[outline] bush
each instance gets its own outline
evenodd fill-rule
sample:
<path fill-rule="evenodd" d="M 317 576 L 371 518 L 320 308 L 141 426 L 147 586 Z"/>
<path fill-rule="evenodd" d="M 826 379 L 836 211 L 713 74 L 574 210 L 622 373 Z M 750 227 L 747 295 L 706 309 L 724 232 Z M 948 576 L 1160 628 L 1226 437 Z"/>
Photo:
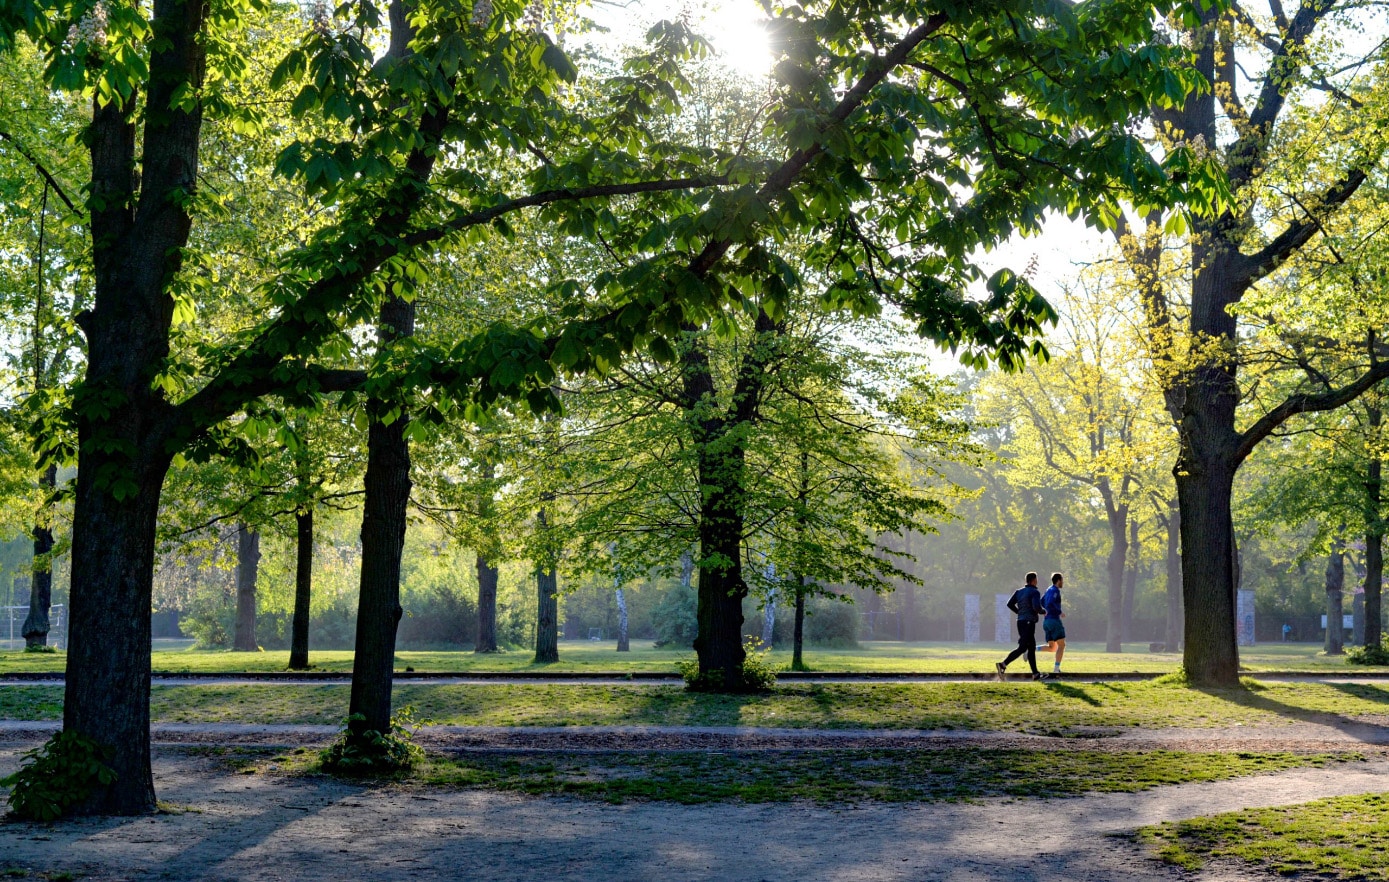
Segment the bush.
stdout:
<path fill-rule="evenodd" d="M 0 785 L 12 788 L 8 801 L 12 813 L 19 818 L 48 822 L 63 816 L 70 809 L 86 800 L 98 789 L 116 781 L 116 773 L 106 764 L 112 754 L 110 748 L 76 732 L 60 731 L 40 747 L 24 753 L 25 763 L 13 774 L 0 780 Z"/>
<path fill-rule="evenodd" d="M 366 719 L 362 714 L 353 714 L 344 721 L 344 727 L 338 736 L 319 756 L 323 770 L 348 775 L 369 775 L 392 774 L 410 769 L 424 757 L 423 749 L 413 743 L 413 736 L 426 721 L 415 721 L 413 707 L 405 706 L 393 715 L 385 733 L 374 730 L 356 731 L 354 725 Z"/>
<path fill-rule="evenodd" d="M 1354 647 L 1347 652 L 1346 658 L 1347 664 L 1373 666 L 1382 666 L 1389 665 L 1389 637 L 1384 637 L 1378 646 Z"/>
<path fill-rule="evenodd" d="M 55 647 L 45 644 L 36 644 L 34 645 L 26 645 L 24 652 L 29 653 L 36 653 L 40 654 L 49 653 L 55 653 L 58 651 Z"/>
<path fill-rule="evenodd" d="M 652 612 L 655 632 L 655 648 L 665 647 L 683 649 L 691 647 L 697 633 L 697 595 L 695 590 L 678 586 L 664 594 Z"/>
<path fill-rule="evenodd" d="M 713 671 L 701 675 L 697 657 L 683 659 L 676 664 L 689 691 L 704 692 L 768 692 L 776 683 L 777 673 L 770 660 L 770 648 L 762 645 L 760 640 L 754 637 L 746 637 L 744 643 L 745 656 L 741 672 L 741 683 L 725 685 L 722 671 Z"/>
<path fill-rule="evenodd" d="M 812 644 L 836 648 L 858 648 L 859 615 L 855 607 L 849 602 L 832 598 L 816 598 L 808 604 L 805 628 L 806 641 Z"/>

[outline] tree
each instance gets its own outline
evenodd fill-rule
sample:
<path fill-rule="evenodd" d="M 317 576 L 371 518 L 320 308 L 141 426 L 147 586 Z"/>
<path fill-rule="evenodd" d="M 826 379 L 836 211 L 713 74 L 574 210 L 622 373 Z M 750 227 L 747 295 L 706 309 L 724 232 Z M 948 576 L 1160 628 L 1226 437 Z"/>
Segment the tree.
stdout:
<path fill-rule="evenodd" d="M 1154 361 L 1163 377 L 1165 404 L 1179 432 L 1180 448 L 1174 471 L 1180 503 L 1185 631 L 1184 667 L 1195 684 L 1233 686 L 1238 683 L 1235 613 L 1236 558 L 1231 501 L 1236 472 L 1258 445 L 1296 414 L 1338 408 L 1389 376 L 1389 362 L 1374 357 L 1329 373 L 1314 366 L 1320 352 L 1338 358 L 1354 335 L 1343 322 L 1329 348 L 1316 346 L 1304 335 L 1246 334 L 1250 317 L 1261 315 L 1270 291 L 1288 292 L 1280 281 L 1306 265 L 1304 256 L 1330 246 L 1320 235 L 1355 216 L 1353 203 L 1384 157 L 1383 43 L 1364 58 L 1337 57 L 1338 26 L 1358 3 L 1303 2 L 1289 15 L 1281 3 L 1269 3 L 1269 15 L 1257 16 L 1239 3 L 1207 6 L 1181 23 L 1176 38 L 1193 48 L 1199 73 L 1215 88 L 1190 94 L 1178 107 L 1154 109 L 1153 120 L 1160 152 L 1182 144 L 1223 168 L 1231 196 L 1220 212 L 1192 217 L 1175 277 L 1163 266 L 1164 228 L 1182 233 L 1185 221 L 1142 210 L 1138 222 L 1123 221 L 1114 228 L 1143 297 Z M 1263 400 L 1259 384 L 1240 380 L 1259 353 L 1270 353 L 1306 380 L 1279 399 Z M 1304 313 L 1312 302 L 1286 295 L 1283 315 Z"/>

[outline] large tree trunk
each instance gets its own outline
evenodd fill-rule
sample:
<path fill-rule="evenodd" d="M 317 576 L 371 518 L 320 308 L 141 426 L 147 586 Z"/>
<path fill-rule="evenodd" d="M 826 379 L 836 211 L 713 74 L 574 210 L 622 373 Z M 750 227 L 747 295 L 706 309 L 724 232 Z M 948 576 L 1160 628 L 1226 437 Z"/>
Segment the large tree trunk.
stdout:
<path fill-rule="evenodd" d="M 54 547 L 53 533 L 47 521 L 47 501 L 45 501 L 44 515 L 37 521 L 32 531 L 34 562 L 32 573 L 28 611 L 22 626 L 22 634 L 26 642 L 26 648 L 46 647 L 50 624 L 52 577 L 52 563 L 48 556 Z M 46 497 L 51 495 L 56 486 L 56 466 L 49 466 L 40 478 L 40 485 Z"/>
<path fill-rule="evenodd" d="M 394 656 L 398 624 L 402 614 L 399 598 L 401 560 L 407 525 L 407 508 L 411 489 L 409 445 L 405 435 L 408 417 L 403 407 L 389 425 L 382 416 L 394 406 L 389 402 L 373 400 L 367 402 L 369 416 L 367 469 L 364 480 L 364 509 L 361 533 L 362 559 L 349 716 L 362 715 L 349 725 L 354 738 L 361 739 L 365 732 L 388 732 L 391 717 Z M 414 334 L 415 302 L 396 297 L 381 306 L 380 335 L 383 346 Z"/>
<path fill-rule="evenodd" d="M 1199 685 L 1237 687 L 1239 662 L 1235 637 L 1235 559 L 1231 510 L 1233 470 L 1217 464 L 1203 468 L 1178 469 L 1176 475 L 1181 511 L 1180 527 L 1184 618 L 1184 667 L 1192 682 Z"/>
<path fill-rule="evenodd" d="M 553 565 L 548 559 L 537 562 L 536 573 L 537 599 L 537 617 L 535 655 L 534 663 L 541 664 L 558 662 L 557 575 Z M 548 527 L 545 511 L 541 509 L 536 520 L 540 531 L 546 531 Z"/>
<path fill-rule="evenodd" d="M 1122 629 L 1123 641 L 1130 643 L 1133 639 L 1133 620 L 1136 596 L 1136 586 L 1141 554 L 1139 522 L 1135 516 L 1129 519 L 1129 538 L 1124 589 L 1123 594 Z"/>
<path fill-rule="evenodd" d="M 157 514 L 177 419 L 166 399 L 150 382 L 167 361 L 174 303 L 165 286 L 178 274 L 191 225 L 188 209 L 198 176 L 201 103 L 175 99 L 180 93 L 200 94 L 206 52 L 199 37 L 208 4 L 153 0 L 149 87 L 142 107 L 135 100 L 96 102 L 85 139 L 91 154 L 91 216 L 94 293 L 92 308 L 75 317 L 88 343 L 86 373 L 75 397 L 79 468 L 74 502 L 69 645 L 65 683 L 64 729 L 109 746 L 115 781 L 92 794 L 76 812 L 124 815 L 151 812 L 156 806 L 149 752 L 150 621 Z M 144 121 L 144 140 L 137 150 L 137 118 Z M 138 169 L 141 193 L 133 192 Z"/>
<path fill-rule="evenodd" d="M 496 635 L 496 611 L 499 570 L 479 551 L 476 558 L 475 568 L 479 586 L 478 603 L 478 629 L 475 653 L 493 653 L 498 651 Z"/>
<path fill-rule="evenodd" d="M 238 559 L 236 573 L 236 615 L 233 647 L 235 651 L 257 651 L 259 647 L 255 635 L 255 625 L 257 606 L 256 587 L 260 557 L 260 533 L 255 529 L 241 523 L 237 530 Z"/>
<path fill-rule="evenodd" d="M 1367 469 L 1365 518 L 1366 526 L 1366 574 L 1364 586 L 1364 641 L 1366 646 L 1377 647 L 1382 643 L 1382 602 L 1384 530 L 1381 519 L 1383 484 L 1383 462 L 1378 450 L 1383 413 L 1381 408 L 1373 404 L 1367 409 L 1374 447 Z"/>
<path fill-rule="evenodd" d="M 1127 505 L 1109 505 L 1108 510 L 1108 520 L 1111 536 L 1111 546 L 1107 563 L 1108 593 L 1108 610 L 1106 636 L 1106 652 L 1117 653 L 1122 652 L 1123 632 L 1123 604 L 1125 563 L 1128 550 Z"/>
<path fill-rule="evenodd" d="M 1166 564 L 1167 582 L 1166 592 L 1167 598 L 1167 609 L 1165 643 L 1168 652 L 1175 652 L 1181 647 L 1183 640 L 1182 597 L 1182 580 L 1180 550 L 1180 510 L 1174 503 L 1169 511 L 1166 524 L 1167 532 Z"/>
<path fill-rule="evenodd" d="M 1325 577 L 1326 611 L 1327 621 L 1324 650 L 1327 655 L 1332 656 L 1344 654 L 1343 618 L 1344 614 L 1344 555 L 1342 543 L 1338 538 L 1333 544 L 1328 560 Z"/>
<path fill-rule="evenodd" d="M 703 493 L 700 523 L 701 557 L 699 572 L 697 637 L 694 642 L 705 687 L 728 691 L 745 690 L 742 671 L 745 654 L 742 642 L 743 601 L 749 593 L 741 571 L 741 542 L 743 531 L 743 518 L 736 500 L 741 483 L 744 455 L 740 445 L 728 444 L 712 451 L 708 444 L 700 452 L 700 483 Z"/>
<path fill-rule="evenodd" d="M 309 629 L 311 614 L 313 553 L 314 549 L 314 509 L 306 502 L 305 507 L 296 512 L 296 564 L 295 595 L 291 627 L 291 647 L 288 668 L 296 670 L 309 668 Z"/>
<path fill-rule="evenodd" d="M 78 473 L 74 514 L 68 650 L 65 682 L 64 731 L 85 736 L 109 747 L 116 781 L 94 793 L 76 812 L 81 813 L 127 815 L 154 812 L 156 800 L 150 763 L 149 729 L 151 606 L 156 524 L 160 492 L 168 462 L 149 453 L 134 462 L 116 455 L 91 453 Z M 103 466 L 134 469 L 135 494 L 118 501 L 99 478 Z M 137 427 L 142 417 L 137 406 L 126 416 Z"/>

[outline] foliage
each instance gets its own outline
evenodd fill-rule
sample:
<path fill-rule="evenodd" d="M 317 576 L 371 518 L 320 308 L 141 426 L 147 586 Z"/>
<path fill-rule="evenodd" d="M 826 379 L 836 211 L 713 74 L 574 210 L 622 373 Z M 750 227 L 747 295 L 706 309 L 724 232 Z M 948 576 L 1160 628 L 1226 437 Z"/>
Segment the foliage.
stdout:
<path fill-rule="evenodd" d="M 12 788 L 8 799 L 12 813 L 21 818 L 40 821 L 53 821 L 88 798 L 94 791 L 115 781 L 117 775 L 106 763 L 111 757 L 112 749 L 76 732 L 59 731 L 40 747 L 24 753 L 25 762 L 18 771 L 0 780 L 0 785 Z"/>
<path fill-rule="evenodd" d="M 690 692 L 766 692 L 776 685 L 777 669 L 770 660 L 770 647 L 764 646 L 758 638 L 748 634 L 744 640 L 743 648 L 745 655 L 741 671 L 742 682 L 738 684 L 725 684 L 722 670 L 714 670 L 700 673 L 698 658 L 684 659 L 676 664 Z"/>
<path fill-rule="evenodd" d="M 1351 665 L 1372 666 L 1389 666 L 1389 635 L 1382 639 L 1380 644 L 1376 646 L 1360 646 L 1349 649 L 1346 653 L 1346 662 Z"/>
<path fill-rule="evenodd" d="M 805 638 L 810 644 L 835 648 L 852 648 L 858 645 L 860 617 L 854 604 L 836 596 L 813 600 L 807 603 L 807 615 L 805 625 Z"/>
<path fill-rule="evenodd" d="M 413 742 L 414 734 L 429 721 L 415 719 L 413 706 L 405 705 L 391 717 L 387 731 L 361 730 L 359 724 L 366 719 L 362 714 L 354 714 L 345 719 L 343 729 L 338 736 L 320 755 L 320 765 L 325 771 L 354 776 L 391 774 L 407 770 L 424 758 L 423 749 Z"/>
<path fill-rule="evenodd" d="M 687 586 L 677 586 L 665 593 L 651 612 L 656 634 L 655 643 L 656 648 L 688 649 L 695 638 L 697 631 L 697 599 L 695 591 Z"/>

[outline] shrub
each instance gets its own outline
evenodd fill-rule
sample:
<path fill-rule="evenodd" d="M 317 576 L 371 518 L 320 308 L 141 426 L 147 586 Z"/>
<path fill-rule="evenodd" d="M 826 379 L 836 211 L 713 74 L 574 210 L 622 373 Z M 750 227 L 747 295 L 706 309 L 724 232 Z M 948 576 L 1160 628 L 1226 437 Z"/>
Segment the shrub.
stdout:
<path fill-rule="evenodd" d="M 55 647 L 45 644 L 36 644 L 34 645 L 27 645 L 23 651 L 27 653 L 36 653 L 40 654 L 47 653 L 55 653 L 58 651 Z"/>
<path fill-rule="evenodd" d="M 1358 665 L 1379 666 L 1389 665 L 1389 637 L 1384 637 L 1379 645 L 1375 646 L 1354 647 L 1347 652 L 1346 659 L 1348 664 Z"/>
<path fill-rule="evenodd" d="M 321 767 L 327 771 L 349 775 L 369 775 L 390 774 L 407 770 L 424 758 L 423 750 L 413 742 L 414 735 L 427 721 L 415 720 L 413 707 L 407 706 L 399 709 L 391 718 L 385 733 L 374 730 L 357 731 L 355 725 L 366 719 L 362 714 L 353 714 L 344 721 L 344 727 L 335 740 L 320 755 Z"/>
<path fill-rule="evenodd" d="M 88 798 L 98 789 L 115 782 L 116 774 L 107 764 L 111 754 L 111 749 L 77 732 L 60 731 L 41 746 L 23 754 L 25 761 L 18 771 L 0 780 L 0 785 L 12 788 L 8 801 L 12 813 L 21 818 L 45 822 L 57 819 Z"/>
<path fill-rule="evenodd" d="M 705 674 L 700 674 L 697 656 L 684 659 L 676 664 L 688 690 L 699 692 L 767 692 L 776 684 L 777 672 L 770 660 L 770 648 L 762 645 L 760 640 L 754 637 L 746 637 L 744 643 L 745 656 L 741 671 L 741 683 L 725 685 L 722 671 L 712 671 Z"/>
<path fill-rule="evenodd" d="M 683 649 L 690 647 L 697 633 L 697 596 L 695 590 L 680 585 L 664 593 L 651 614 L 655 624 L 655 648 L 667 647 Z"/>
<path fill-rule="evenodd" d="M 808 605 L 805 629 L 807 643 L 836 648 L 856 648 L 858 644 L 859 614 L 852 603 L 832 598 L 816 598 Z"/>

